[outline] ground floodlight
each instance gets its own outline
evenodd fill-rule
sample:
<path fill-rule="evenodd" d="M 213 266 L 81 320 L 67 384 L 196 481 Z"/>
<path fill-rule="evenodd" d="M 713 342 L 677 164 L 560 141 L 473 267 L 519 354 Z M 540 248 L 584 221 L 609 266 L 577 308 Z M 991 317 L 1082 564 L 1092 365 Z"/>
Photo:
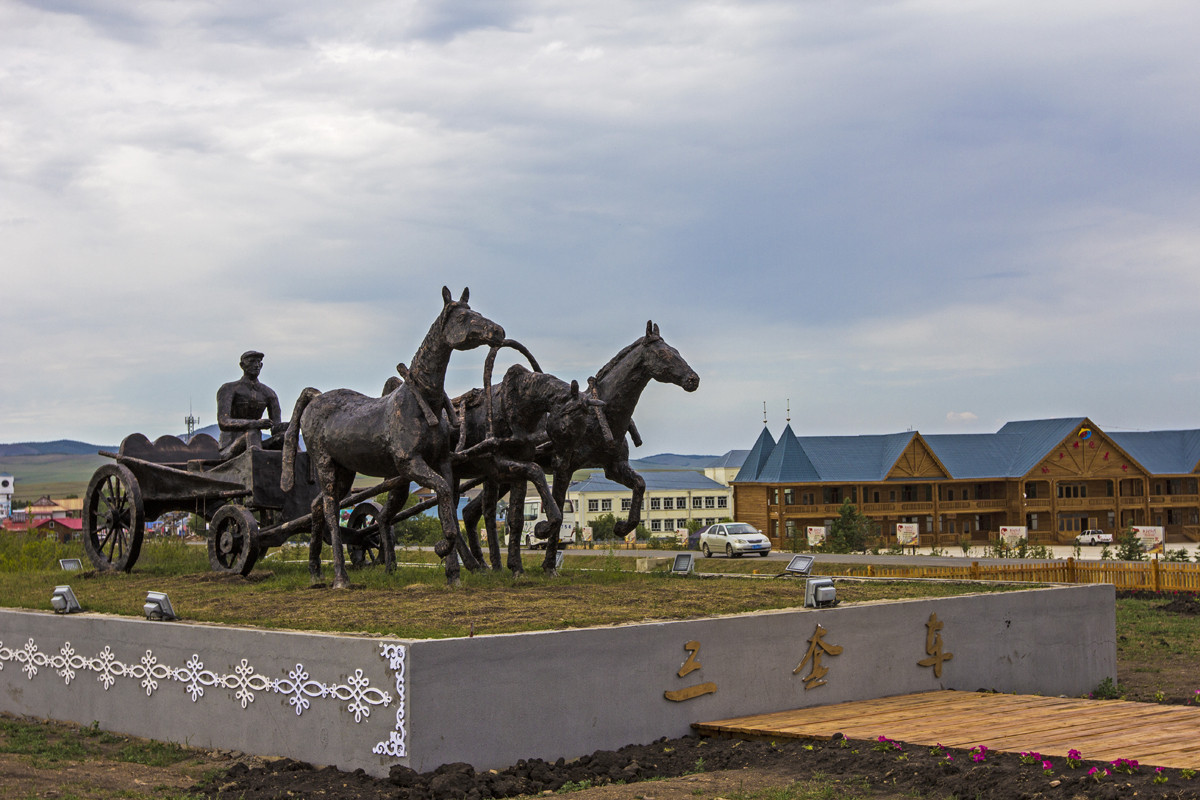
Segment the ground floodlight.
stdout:
<path fill-rule="evenodd" d="M 781 575 L 791 575 L 807 577 L 810 574 L 815 557 L 811 555 L 794 555 Z"/>
<path fill-rule="evenodd" d="M 62 559 L 59 559 L 60 568 L 65 571 L 77 571 L 82 569 L 82 561 L 78 558 L 66 558 Z"/>
<path fill-rule="evenodd" d="M 831 607 L 837 604 L 835 587 L 832 579 L 825 577 L 807 579 L 805 593 L 805 607 L 819 608 L 826 607 Z"/>
<path fill-rule="evenodd" d="M 69 585 L 61 585 L 56 587 L 51 597 L 50 602 L 55 612 L 61 614 L 66 614 L 80 612 L 82 608 Z"/>
<path fill-rule="evenodd" d="M 679 553 L 675 555 L 671 570 L 671 574 L 682 575 L 687 575 L 693 572 L 694 566 L 694 553 L 689 552 L 685 553 Z"/>
<path fill-rule="evenodd" d="M 559 548 L 556 552 L 555 565 L 555 569 L 561 569 L 564 561 L 565 555 L 565 551 Z"/>
<path fill-rule="evenodd" d="M 146 595 L 146 602 L 143 609 L 147 619 L 168 621 L 178 619 L 173 610 L 172 606 L 166 593 L 151 591 Z"/>

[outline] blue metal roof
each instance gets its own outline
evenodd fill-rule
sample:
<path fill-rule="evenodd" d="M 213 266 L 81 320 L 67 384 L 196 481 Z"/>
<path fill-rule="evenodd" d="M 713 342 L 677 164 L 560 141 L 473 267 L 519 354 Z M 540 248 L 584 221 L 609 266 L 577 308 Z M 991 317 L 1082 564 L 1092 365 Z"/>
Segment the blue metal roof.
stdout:
<path fill-rule="evenodd" d="M 765 425 L 763 430 L 745 459 L 742 466 L 734 480 L 738 481 L 753 482 L 758 480 L 758 476 L 770 455 L 776 444 L 776 442 Z"/>
<path fill-rule="evenodd" d="M 1109 438 L 1151 474 L 1191 474 L 1200 463 L 1200 430 L 1183 430 L 1179 431 L 1162 431 L 1106 433 Z"/>
<path fill-rule="evenodd" d="M 649 471 L 641 474 L 646 486 L 646 491 L 670 491 L 677 490 L 728 491 L 728 487 L 710 479 L 698 472 L 683 470 L 681 471 Z M 595 473 L 586 479 L 571 483 L 568 492 L 625 492 L 630 490 L 626 487 L 603 477 L 601 473 Z"/>
<path fill-rule="evenodd" d="M 822 481 L 880 481 L 885 479 L 887 474 L 914 436 L 913 431 L 895 434 L 847 436 L 799 437 L 798 440 L 816 469 Z"/>
<path fill-rule="evenodd" d="M 1024 439 L 1017 434 L 946 434 L 923 436 L 925 441 L 952 478 L 963 479 L 998 477 L 1019 477 L 1028 471 L 1017 473 L 1012 469 Z"/>
<path fill-rule="evenodd" d="M 1031 470 L 1068 436 L 1075 430 L 1089 421 L 1084 417 L 1009 422 L 1000 429 L 999 434 L 1011 434 L 1020 436 L 1022 440 L 1014 456 L 1014 460 L 1007 475 L 1023 476 Z"/>
<path fill-rule="evenodd" d="M 779 441 L 775 446 L 758 474 L 757 481 L 774 483 L 786 481 L 795 482 L 812 482 L 821 480 L 819 474 L 796 437 L 789 424 L 782 433 Z"/>

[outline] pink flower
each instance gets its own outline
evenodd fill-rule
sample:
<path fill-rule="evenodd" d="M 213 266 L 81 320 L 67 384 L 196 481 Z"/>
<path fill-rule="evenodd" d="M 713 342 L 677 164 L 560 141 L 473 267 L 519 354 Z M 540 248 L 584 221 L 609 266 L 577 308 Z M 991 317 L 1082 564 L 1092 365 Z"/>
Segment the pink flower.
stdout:
<path fill-rule="evenodd" d="M 1082 758 L 1081 752 L 1076 749 L 1071 749 L 1068 753 L 1068 759 L 1081 760 Z"/>

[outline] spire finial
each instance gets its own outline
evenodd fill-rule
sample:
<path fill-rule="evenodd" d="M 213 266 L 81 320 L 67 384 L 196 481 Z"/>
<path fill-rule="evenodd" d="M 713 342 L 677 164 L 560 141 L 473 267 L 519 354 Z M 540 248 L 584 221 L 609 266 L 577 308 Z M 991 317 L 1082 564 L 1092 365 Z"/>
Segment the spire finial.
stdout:
<path fill-rule="evenodd" d="M 767 406 L 766 401 L 763 401 L 763 407 L 764 425 L 767 425 Z"/>
<path fill-rule="evenodd" d="M 790 426 L 790 398 L 787 399 L 786 421 Z"/>

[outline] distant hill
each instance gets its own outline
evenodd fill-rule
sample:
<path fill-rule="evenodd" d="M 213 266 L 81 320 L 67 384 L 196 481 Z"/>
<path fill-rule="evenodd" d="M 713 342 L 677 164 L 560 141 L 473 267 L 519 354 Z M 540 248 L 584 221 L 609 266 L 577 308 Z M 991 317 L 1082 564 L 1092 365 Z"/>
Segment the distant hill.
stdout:
<path fill-rule="evenodd" d="M 116 446 L 100 446 L 72 440 L 57 440 L 49 442 L 31 442 L 8 444 L 0 444 L 0 457 L 43 455 L 95 455 L 100 449 L 116 450 Z"/>

